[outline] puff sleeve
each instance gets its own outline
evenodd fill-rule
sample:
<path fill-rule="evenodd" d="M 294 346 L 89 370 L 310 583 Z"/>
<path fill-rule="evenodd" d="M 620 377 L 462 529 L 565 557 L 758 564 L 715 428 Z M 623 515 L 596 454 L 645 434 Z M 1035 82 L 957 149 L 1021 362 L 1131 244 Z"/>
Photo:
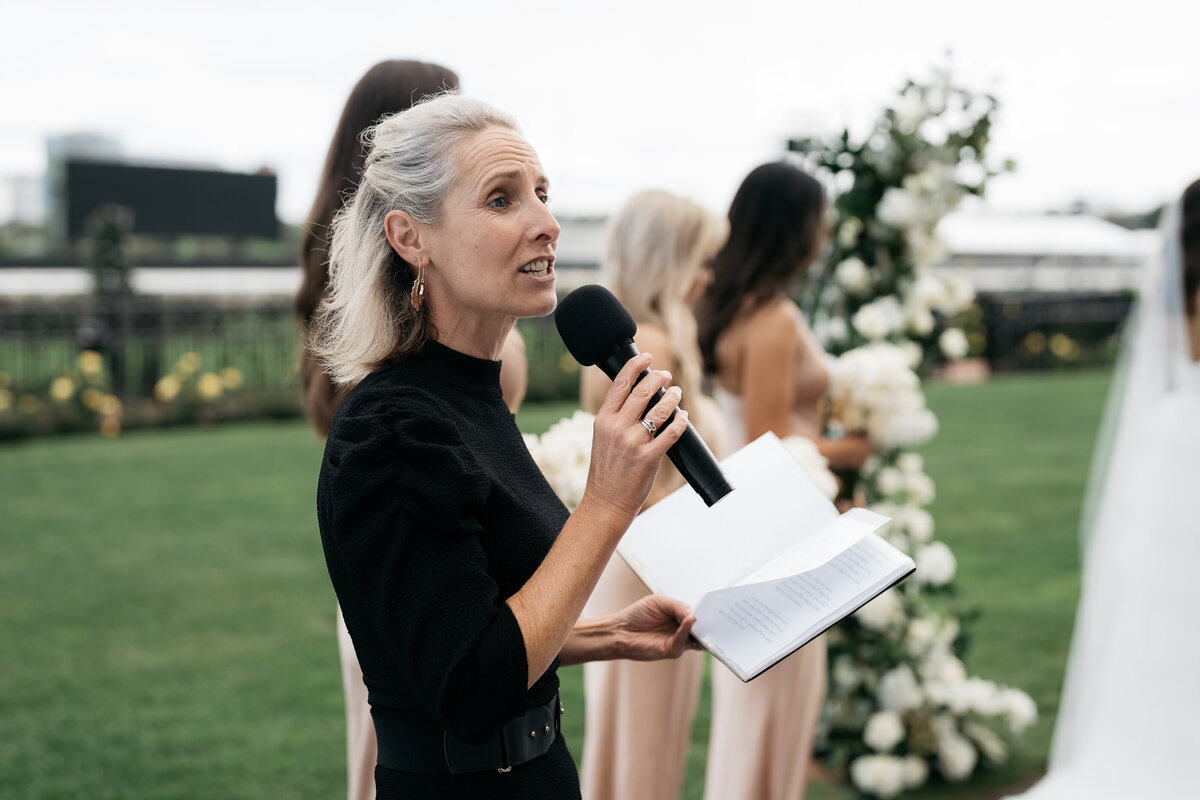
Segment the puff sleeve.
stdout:
<path fill-rule="evenodd" d="M 438 724 L 466 741 L 483 741 L 508 719 L 525 711 L 528 665 L 523 637 L 499 584 L 490 573 L 481 538 L 491 482 L 457 431 L 454 412 L 434 395 L 419 389 L 406 388 L 389 396 L 386 403 L 345 415 L 327 443 L 318 498 L 327 560 L 344 609 L 356 606 L 419 701 Z"/>

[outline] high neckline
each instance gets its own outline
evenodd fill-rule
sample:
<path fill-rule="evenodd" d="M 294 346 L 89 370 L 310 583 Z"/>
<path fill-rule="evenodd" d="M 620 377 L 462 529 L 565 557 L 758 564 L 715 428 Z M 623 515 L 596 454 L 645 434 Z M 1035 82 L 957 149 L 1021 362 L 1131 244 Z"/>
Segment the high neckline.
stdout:
<path fill-rule="evenodd" d="M 468 395 L 491 399 L 502 399 L 500 379 L 501 362 L 478 358 L 452 349 L 436 341 L 428 341 L 412 363 L 429 372 L 436 380 Z"/>

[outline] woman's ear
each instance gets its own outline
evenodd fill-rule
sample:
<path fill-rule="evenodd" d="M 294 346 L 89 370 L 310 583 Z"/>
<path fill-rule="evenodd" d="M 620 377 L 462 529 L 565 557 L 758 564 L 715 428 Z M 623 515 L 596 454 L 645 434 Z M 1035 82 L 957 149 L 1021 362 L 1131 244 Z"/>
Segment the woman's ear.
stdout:
<path fill-rule="evenodd" d="M 418 263 L 429 260 L 422 258 L 421 229 L 418 223 L 406 212 L 399 210 L 392 210 L 385 216 L 385 234 L 390 245 L 401 258 L 410 263 Z"/>

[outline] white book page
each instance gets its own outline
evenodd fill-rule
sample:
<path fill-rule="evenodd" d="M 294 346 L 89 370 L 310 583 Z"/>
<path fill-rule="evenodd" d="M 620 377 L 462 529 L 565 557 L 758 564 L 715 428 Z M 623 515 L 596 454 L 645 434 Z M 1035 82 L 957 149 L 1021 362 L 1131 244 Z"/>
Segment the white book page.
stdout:
<path fill-rule="evenodd" d="M 733 585 L 798 542 L 815 537 L 838 516 L 836 509 L 815 485 L 774 434 L 768 433 L 726 458 L 721 464 L 735 490 L 709 509 L 690 486 L 685 485 L 637 517 L 617 550 L 653 591 L 672 596 L 695 607 L 707 592 Z"/>
<path fill-rule="evenodd" d="M 806 572 L 763 583 L 749 584 L 709 593 L 696 609 L 695 636 L 721 658 L 742 680 L 747 680 L 802 643 L 808 640 L 913 569 L 912 560 L 874 534 L 864 536 L 828 563 Z"/>
<path fill-rule="evenodd" d="M 861 508 L 851 508 L 823 529 L 805 537 L 772 560 L 741 580 L 738 585 L 766 582 L 808 571 L 828 562 L 867 535 L 872 534 L 891 520 L 887 517 Z"/>

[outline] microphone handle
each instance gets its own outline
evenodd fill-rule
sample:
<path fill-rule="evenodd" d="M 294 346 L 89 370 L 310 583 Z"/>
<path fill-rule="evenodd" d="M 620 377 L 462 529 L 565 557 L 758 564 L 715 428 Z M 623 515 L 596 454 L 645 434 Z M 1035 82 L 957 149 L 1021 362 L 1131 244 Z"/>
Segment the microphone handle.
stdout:
<path fill-rule="evenodd" d="M 680 439 L 668 449 L 667 456 L 709 508 L 734 489 L 721 470 L 715 456 L 689 420 L 686 430 Z M 614 348 L 608 355 L 596 364 L 613 380 L 627 362 L 641 353 L 631 339 Z M 639 417 L 643 417 L 666 393 L 659 388 Z M 656 433 L 655 437 L 675 419 L 674 410 Z M 648 368 L 636 377 L 634 386 L 649 374 Z"/>

